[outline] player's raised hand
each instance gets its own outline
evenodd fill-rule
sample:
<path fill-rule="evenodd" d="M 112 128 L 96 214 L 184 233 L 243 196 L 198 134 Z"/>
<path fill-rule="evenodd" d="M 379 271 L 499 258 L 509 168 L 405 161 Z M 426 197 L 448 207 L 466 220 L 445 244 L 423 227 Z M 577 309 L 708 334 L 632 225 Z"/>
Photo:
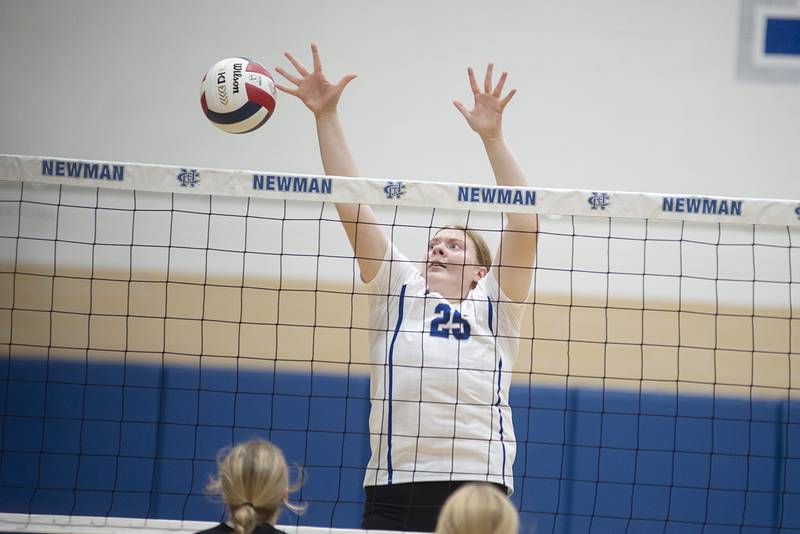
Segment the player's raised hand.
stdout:
<path fill-rule="evenodd" d="M 493 69 L 494 65 L 490 62 L 486 71 L 483 90 L 478 86 L 472 66 L 468 68 L 468 77 L 471 89 L 474 96 L 473 109 L 468 109 L 464 104 L 457 100 L 453 102 L 455 106 L 465 118 L 470 127 L 483 138 L 499 137 L 502 133 L 502 114 L 505 108 L 516 93 L 514 88 L 503 97 L 503 91 L 507 78 L 507 73 L 503 71 L 496 85 L 493 86 Z"/>
<path fill-rule="evenodd" d="M 323 72 L 319 53 L 317 45 L 313 43 L 311 45 L 313 68 L 311 72 L 294 56 L 289 52 L 284 53 L 285 57 L 289 60 L 297 71 L 297 75 L 293 75 L 280 67 L 276 67 L 276 71 L 295 87 L 276 84 L 277 88 L 281 91 L 297 97 L 317 116 L 336 111 L 337 104 L 344 89 L 357 75 L 348 73 L 335 84 L 329 81 Z"/>

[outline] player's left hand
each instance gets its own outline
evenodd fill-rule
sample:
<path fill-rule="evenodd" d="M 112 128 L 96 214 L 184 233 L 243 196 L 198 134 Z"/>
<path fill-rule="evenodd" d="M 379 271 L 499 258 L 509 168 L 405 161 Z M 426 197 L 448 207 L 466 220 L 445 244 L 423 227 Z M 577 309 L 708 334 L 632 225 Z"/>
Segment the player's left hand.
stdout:
<path fill-rule="evenodd" d="M 503 90 L 507 77 L 507 72 L 503 72 L 498 80 L 497 85 L 493 87 L 493 69 L 494 65 L 490 62 L 486 71 L 483 90 L 478 86 L 472 66 L 468 68 L 468 75 L 470 86 L 474 96 L 474 102 L 473 109 L 467 109 L 465 105 L 457 100 L 453 102 L 455 106 L 465 118 L 470 127 L 484 139 L 502 136 L 502 114 L 505 108 L 516 93 L 516 89 L 512 89 L 503 97 Z"/>

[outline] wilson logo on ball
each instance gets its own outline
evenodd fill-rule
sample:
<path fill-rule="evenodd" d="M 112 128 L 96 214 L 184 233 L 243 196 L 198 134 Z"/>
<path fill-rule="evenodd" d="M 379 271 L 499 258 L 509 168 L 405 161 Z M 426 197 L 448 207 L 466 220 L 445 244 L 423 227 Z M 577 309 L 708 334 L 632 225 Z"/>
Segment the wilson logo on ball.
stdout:
<path fill-rule="evenodd" d="M 274 111 L 276 104 L 276 93 L 274 81 L 271 74 L 261 64 L 245 58 L 235 57 L 221 60 L 212 66 L 204 75 L 201 85 L 201 106 L 206 117 L 219 128 L 230 133 L 245 133 L 255 130 L 266 122 Z"/>

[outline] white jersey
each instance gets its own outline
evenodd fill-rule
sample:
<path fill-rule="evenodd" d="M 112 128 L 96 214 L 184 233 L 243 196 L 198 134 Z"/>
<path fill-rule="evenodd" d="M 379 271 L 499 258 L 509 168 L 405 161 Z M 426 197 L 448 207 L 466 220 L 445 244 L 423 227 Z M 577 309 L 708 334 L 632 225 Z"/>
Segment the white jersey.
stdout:
<path fill-rule="evenodd" d="M 369 422 L 371 454 L 364 481 L 365 486 L 425 481 L 485 481 L 501 484 L 513 491 L 512 467 L 517 449 L 508 398 L 513 366 L 517 351 L 523 305 L 512 302 L 501 292 L 492 268 L 462 302 L 453 304 L 437 293 L 427 291 L 425 280 L 418 269 L 393 246 L 388 246 L 386 257 L 373 281 L 368 285 L 371 301 L 370 317 L 371 409 Z"/>

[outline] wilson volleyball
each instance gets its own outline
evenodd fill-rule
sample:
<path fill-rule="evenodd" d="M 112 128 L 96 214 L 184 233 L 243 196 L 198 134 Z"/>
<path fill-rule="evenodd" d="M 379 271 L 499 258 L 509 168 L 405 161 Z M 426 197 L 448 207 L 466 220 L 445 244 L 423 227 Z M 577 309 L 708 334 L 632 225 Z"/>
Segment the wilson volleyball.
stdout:
<path fill-rule="evenodd" d="M 235 57 L 221 60 L 212 66 L 204 75 L 201 85 L 201 106 L 206 117 L 215 125 L 224 131 L 231 133 L 246 133 L 257 129 L 267 121 L 274 111 L 276 104 L 276 91 L 273 77 L 261 64 L 245 58 Z"/>

